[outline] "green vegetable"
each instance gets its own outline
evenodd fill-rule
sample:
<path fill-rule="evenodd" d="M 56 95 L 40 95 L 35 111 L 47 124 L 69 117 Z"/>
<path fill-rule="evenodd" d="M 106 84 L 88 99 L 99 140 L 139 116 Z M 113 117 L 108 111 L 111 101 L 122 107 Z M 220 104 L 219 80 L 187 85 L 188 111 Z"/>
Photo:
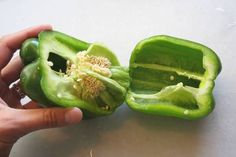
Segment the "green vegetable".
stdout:
<path fill-rule="evenodd" d="M 209 114 L 214 109 L 214 101 L 212 91 L 214 87 L 214 81 L 221 70 L 221 64 L 219 59 L 215 53 L 210 49 L 200 44 L 193 42 L 168 36 L 155 36 L 139 42 L 132 53 L 129 67 L 131 80 L 131 84 L 128 92 L 126 96 L 126 101 L 130 108 L 134 110 L 150 114 L 177 117 L 187 119 L 195 119 L 203 117 Z"/>
<path fill-rule="evenodd" d="M 205 46 L 194 42 L 168 36 L 155 36 L 144 40 L 137 44 L 131 55 L 129 69 L 122 67 L 114 54 L 107 48 L 100 44 L 95 43 L 91 44 L 84 42 L 64 34 L 54 31 L 44 31 L 39 34 L 39 38 L 29 39 L 25 41 L 20 51 L 20 55 L 25 65 L 20 78 L 22 87 L 25 92 L 30 98 L 44 106 L 79 107 L 83 111 L 85 118 L 111 114 L 125 99 L 129 107 L 134 110 L 150 114 L 169 116 L 187 119 L 195 119 L 203 117 L 209 114 L 214 109 L 214 100 L 212 92 L 214 87 L 214 81 L 221 70 L 221 64 L 219 59 L 213 51 Z"/>
<path fill-rule="evenodd" d="M 112 114 L 111 113 L 125 101 L 126 90 L 129 86 L 129 78 L 128 69 L 120 66 L 119 62 L 114 54 L 107 48 L 100 44 L 95 43 L 91 44 L 84 42 L 59 32 L 53 31 L 45 31 L 40 33 L 38 39 L 29 39 L 24 42 L 20 52 L 20 55 L 25 65 L 20 77 L 21 85 L 24 91 L 30 98 L 44 106 L 79 107 L 83 112 L 85 118 Z"/>

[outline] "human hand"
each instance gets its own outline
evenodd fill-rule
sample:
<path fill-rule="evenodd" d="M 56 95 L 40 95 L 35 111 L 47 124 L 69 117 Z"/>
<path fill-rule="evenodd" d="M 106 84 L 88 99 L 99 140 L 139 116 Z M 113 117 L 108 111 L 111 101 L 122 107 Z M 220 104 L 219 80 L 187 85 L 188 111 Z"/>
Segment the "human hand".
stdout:
<path fill-rule="evenodd" d="M 20 73 L 23 67 L 23 65 L 19 57 L 16 57 L 11 60 L 12 57 L 15 51 L 20 48 L 22 43 L 29 38 L 36 37 L 40 31 L 46 30 L 50 30 L 53 28 L 49 25 L 42 25 L 40 26 L 32 27 L 16 33 L 5 36 L 0 39 L 0 104 L 0 157 L 6 157 L 8 156 L 13 145 L 19 138 L 33 131 L 40 129 L 48 128 L 57 127 L 78 123 L 82 118 L 82 112 L 77 108 L 66 109 L 60 108 L 51 108 L 43 109 L 38 107 L 36 103 L 32 101 L 24 105 L 20 104 L 21 96 L 14 89 L 16 88 L 9 88 L 10 84 L 14 82 L 19 79 Z"/>

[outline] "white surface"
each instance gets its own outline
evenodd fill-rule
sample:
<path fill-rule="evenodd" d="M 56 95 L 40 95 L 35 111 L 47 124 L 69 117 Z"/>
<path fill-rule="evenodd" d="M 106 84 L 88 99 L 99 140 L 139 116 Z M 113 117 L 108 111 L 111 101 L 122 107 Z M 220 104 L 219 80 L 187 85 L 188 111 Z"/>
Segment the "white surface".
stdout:
<path fill-rule="evenodd" d="M 188 39 L 202 43 L 210 47 L 217 52 L 222 62 L 223 70 L 216 81 L 216 86 L 214 92 L 216 103 L 216 107 L 212 114 L 204 119 L 196 121 L 188 121 L 171 118 L 150 116 L 131 111 L 125 104 L 121 107 L 111 116 L 85 121 L 79 125 L 66 128 L 38 131 L 26 136 L 17 142 L 12 151 L 11 157 L 90 157 L 141 157 L 145 156 L 152 157 L 168 157 L 172 156 L 179 157 L 232 157 L 236 156 L 236 113 L 236 81 L 235 77 L 236 72 L 235 68 L 236 48 L 235 40 L 236 34 L 236 0 L 167 0 L 163 1 L 159 0 L 75 0 L 60 1 L 56 0 L 39 1 L 27 0 L 0 0 L 0 35 L 16 31 L 29 26 L 44 23 L 50 23 L 58 30 L 74 36 L 83 40 L 91 42 L 98 41 L 102 42 L 115 51 L 122 64 L 128 65 L 129 57 L 136 43 L 142 39 L 153 35 L 162 34 L 166 34 Z"/>

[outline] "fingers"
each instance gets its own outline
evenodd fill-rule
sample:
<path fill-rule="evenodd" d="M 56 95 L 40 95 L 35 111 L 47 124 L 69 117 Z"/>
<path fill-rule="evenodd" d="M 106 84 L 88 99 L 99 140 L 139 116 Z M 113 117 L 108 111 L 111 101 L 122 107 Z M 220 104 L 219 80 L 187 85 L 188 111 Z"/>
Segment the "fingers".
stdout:
<path fill-rule="evenodd" d="M 6 103 L 9 107 L 16 108 L 21 108 L 22 106 L 20 100 L 20 99 L 17 94 L 16 92 L 11 89 L 7 91 L 6 92 L 6 93 L 1 96 L 2 98 Z"/>
<path fill-rule="evenodd" d="M 0 77 L 0 96 L 8 106 L 15 108 L 19 108 L 21 106 L 20 99 L 18 93 L 12 88 L 13 89 L 9 89 L 7 85 L 6 86 L 5 81 L 4 83 Z"/>
<path fill-rule="evenodd" d="M 0 40 L 0 69 L 2 69 L 10 60 L 13 54 L 17 49 L 21 47 L 21 45 L 25 40 L 29 38 L 35 37 L 39 34 L 38 33 L 44 30 L 50 30 L 53 28 L 49 25 L 41 25 L 39 26 L 31 27 L 27 29 L 5 36 Z"/>
<path fill-rule="evenodd" d="M 79 123 L 81 121 L 82 117 L 82 113 L 80 109 L 76 108 L 67 109 L 59 108 L 48 108 L 46 109 L 39 109 L 19 110 L 14 110 L 16 111 L 15 116 L 19 118 L 18 119 L 17 122 L 20 127 L 21 125 L 21 129 L 26 131 L 26 133 L 28 133 L 35 130 L 49 128 L 65 126 L 67 125 Z"/>
<path fill-rule="evenodd" d="M 7 105 L 4 100 L 2 100 L 1 96 L 0 98 L 0 108 L 4 106 L 8 106 Z"/>
<path fill-rule="evenodd" d="M 21 107 L 24 109 L 38 109 L 42 107 L 38 106 L 36 102 L 32 101 L 29 102 Z"/>
<path fill-rule="evenodd" d="M 66 109 L 61 108 L 35 109 L 24 110 L 20 109 L 16 109 L 10 108 L 6 106 L 0 106 L 0 121 L 1 125 L 0 130 L 0 144 L 1 146 L 1 142 L 14 144 L 19 138 L 33 131 L 40 129 L 48 128 L 65 126 L 68 125 L 78 123 L 81 121 L 82 117 L 82 112 L 77 108 Z"/>
<path fill-rule="evenodd" d="M 19 79 L 20 73 L 23 67 L 23 64 L 20 58 L 21 57 L 18 57 L 14 58 L 6 67 L 5 66 L 1 72 L 2 80 L 5 81 L 6 84 L 9 85 L 13 82 L 14 82 Z"/>

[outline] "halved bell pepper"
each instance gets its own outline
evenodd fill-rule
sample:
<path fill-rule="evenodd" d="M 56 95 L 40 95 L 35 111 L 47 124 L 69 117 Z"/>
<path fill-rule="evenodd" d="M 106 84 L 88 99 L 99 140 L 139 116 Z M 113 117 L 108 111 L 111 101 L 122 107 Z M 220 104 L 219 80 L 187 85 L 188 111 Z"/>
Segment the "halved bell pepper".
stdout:
<path fill-rule="evenodd" d="M 150 114 L 177 117 L 187 119 L 195 119 L 203 117 L 209 114 L 214 109 L 214 101 L 212 92 L 214 87 L 214 81 L 221 70 L 221 62 L 215 53 L 210 49 L 198 43 L 169 36 L 162 35 L 148 38 L 138 43 L 132 53 L 129 66 L 131 81 L 130 87 L 126 97 L 126 101 L 130 108 L 134 110 Z"/>
<path fill-rule="evenodd" d="M 129 76 L 127 68 L 121 67 L 118 60 L 111 50 L 100 44 L 95 43 L 93 44 L 87 43 L 56 31 L 45 31 L 40 33 L 38 39 L 29 39 L 24 42 L 20 52 L 20 55 L 25 65 L 20 77 L 21 85 L 25 93 L 32 99 L 45 106 L 79 107 L 83 112 L 85 118 L 112 114 L 111 113 L 124 102 L 126 91 L 129 85 Z"/>

